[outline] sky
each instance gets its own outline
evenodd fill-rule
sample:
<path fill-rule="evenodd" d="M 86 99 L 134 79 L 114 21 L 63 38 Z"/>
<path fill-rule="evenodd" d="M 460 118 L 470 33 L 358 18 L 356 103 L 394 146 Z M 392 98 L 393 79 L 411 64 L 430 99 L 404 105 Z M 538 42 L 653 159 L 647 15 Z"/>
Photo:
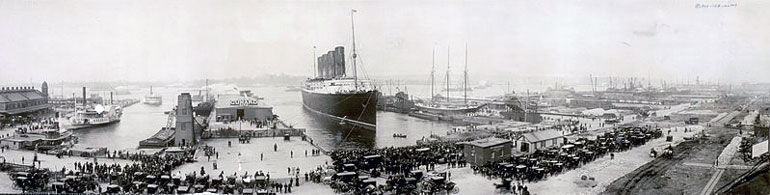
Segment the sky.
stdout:
<path fill-rule="evenodd" d="M 525 76 L 586 77 L 590 74 L 597 76 L 631 76 L 660 78 L 670 80 L 696 78 L 738 82 L 769 82 L 770 67 L 770 1 L 652 0 L 496 1 L 232 1 L 188 0 L 153 1 L 144 0 L 0 0 L 0 83 L 35 81 L 168 81 L 210 78 L 249 77 L 266 74 L 313 75 L 314 50 L 319 55 L 338 46 L 345 46 L 348 52 L 351 47 L 351 9 L 355 9 L 356 41 L 359 57 L 359 75 L 375 79 L 404 75 L 429 75 L 433 63 L 432 54 L 435 50 L 436 73 L 445 73 L 448 63 L 452 74 L 460 76 L 468 46 L 468 72 L 478 78 L 487 75 L 518 77 Z M 733 8 L 697 8 L 696 4 L 718 4 L 737 3 Z"/>

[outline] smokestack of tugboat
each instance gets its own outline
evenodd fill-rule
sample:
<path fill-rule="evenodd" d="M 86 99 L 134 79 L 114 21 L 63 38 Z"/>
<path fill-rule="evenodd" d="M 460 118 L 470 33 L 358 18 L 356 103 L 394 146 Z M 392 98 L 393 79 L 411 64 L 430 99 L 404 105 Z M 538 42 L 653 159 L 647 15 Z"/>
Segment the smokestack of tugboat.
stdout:
<path fill-rule="evenodd" d="M 317 77 L 325 79 L 341 78 L 345 76 L 345 60 L 344 47 L 340 46 L 332 50 L 331 50 L 317 58 L 318 63 L 317 67 L 319 76 Z"/>

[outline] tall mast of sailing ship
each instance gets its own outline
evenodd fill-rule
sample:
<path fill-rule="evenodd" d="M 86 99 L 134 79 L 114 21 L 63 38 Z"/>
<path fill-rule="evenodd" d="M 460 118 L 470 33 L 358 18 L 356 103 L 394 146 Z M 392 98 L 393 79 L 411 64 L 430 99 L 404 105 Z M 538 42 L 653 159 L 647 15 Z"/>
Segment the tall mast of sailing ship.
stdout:
<path fill-rule="evenodd" d="M 449 76 L 450 70 L 450 65 L 449 61 L 450 53 L 450 47 L 448 47 L 447 50 L 447 62 L 446 79 L 446 90 L 447 94 L 446 98 L 447 102 L 449 102 L 450 90 L 450 80 Z"/>
<path fill-rule="evenodd" d="M 355 39 L 355 35 L 354 20 L 353 15 L 358 11 L 354 9 L 352 9 L 351 12 L 351 17 L 352 37 L 352 46 L 353 46 L 352 50 L 352 54 L 353 68 L 352 67 L 353 72 L 354 84 L 356 90 L 358 90 L 357 74 L 356 59 L 357 57 Z"/>
<path fill-rule="evenodd" d="M 435 48 L 433 48 L 432 55 L 432 62 L 431 79 L 431 103 L 433 103 L 435 98 L 434 92 L 435 76 L 434 77 L 435 71 Z"/>
<path fill-rule="evenodd" d="M 465 51 L 465 59 L 464 76 L 464 80 L 463 85 L 464 85 L 463 89 L 464 93 L 464 102 L 466 106 L 467 104 L 467 85 L 468 73 L 467 69 L 468 57 L 468 51 L 467 44 L 466 42 Z"/>

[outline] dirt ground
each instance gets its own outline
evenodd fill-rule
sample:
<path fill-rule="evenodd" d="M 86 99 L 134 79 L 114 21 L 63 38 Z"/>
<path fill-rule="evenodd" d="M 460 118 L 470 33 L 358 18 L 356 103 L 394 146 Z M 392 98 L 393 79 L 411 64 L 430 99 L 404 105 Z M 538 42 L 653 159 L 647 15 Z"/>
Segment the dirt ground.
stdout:
<path fill-rule="evenodd" d="M 716 169 L 707 165 L 713 164 L 722 151 L 738 133 L 738 130 L 726 128 L 721 125 L 742 117 L 729 118 L 739 114 L 734 112 L 723 119 L 717 118 L 713 125 L 705 130 L 711 136 L 705 139 L 681 144 L 675 147 L 675 156 L 670 159 L 659 158 L 652 161 L 611 183 L 602 194 L 699 194 L 704 188 L 715 173 Z M 747 170 L 733 169 L 725 169 L 717 183 L 715 190 L 743 174 Z M 709 104 L 697 109 L 712 108 L 719 108 L 720 113 L 734 111 L 734 107 Z M 701 122 L 710 121 L 714 116 L 704 118 L 700 115 Z M 740 156 L 736 154 L 733 158 L 733 162 Z M 700 164 L 698 166 L 692 164 Z"/>
<path fill-rule="evenodd" d="M 726 133 L 711 138 L 706 141 L 694 141 L 681 144 L 675 147 L 675 156 L 671 159 L 658 158 L 613 182 L 602 194 L 698 194 L 703 188 L 709 180 L 714 172 L 713 168 L 689 165 L 685 165 L 684 162 L 695 163 L 711 164 L 717 157 L 733 137 L 735 133 Z M 721 177 L 729 181 L 739 175 L 726 174 Z"/>

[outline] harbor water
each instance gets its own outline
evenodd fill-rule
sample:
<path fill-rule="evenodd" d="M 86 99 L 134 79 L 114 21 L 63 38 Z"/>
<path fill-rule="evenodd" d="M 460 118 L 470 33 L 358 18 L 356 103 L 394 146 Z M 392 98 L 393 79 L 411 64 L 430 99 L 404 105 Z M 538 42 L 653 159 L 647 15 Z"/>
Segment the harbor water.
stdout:
<path fill-rule="evenodd" d="M 402 114 L 378 111 L 377 128 L 376 132 L 364 129 L 350 128 L 340 125 L 338 121 L 330 121 L 325 118 L 303 108 L 301 95 L 299 91 L 286 91 L 287 87 L 269 86 L 240 88 L 243 90 L 251 90 L 258 96 L 264 98 L 264 102 L 272 106 L 275 114 L 284 122 L 294 127 L 307 129 L 307 134 L 317 144 L 327 150 L 340 148 L 381 147 L 414 145 L 416 141 L 424 137 L 429 137 L 431 133 L 440 135 L 444 134 L 455 125 L 444 122 L 436 122 L 410 117 L 406 114 Z M 176 97 L 181 93 L 188 92 L 194 95 L 197 94 L 197 88 L 183 88 L 153 87 L 154 93 L 161 95 L 163 99 L 163 105 L 156 106 L 140 103 L 124 108 L 122 118 L 120 122 L 104 126 L 74 130 L 75 134 L 79 137 L 79 143 L 85 146 L 91 146 L 106 147 L 110 149 L 132 149 L 138 147 L 138 142 L 151 136 L 167 124 L 167 116 L 163 113 L 172 109 L 176 103 Z M 133 98 L 140 99 L 150 91 L 143 89 L 137 89 L 126 95 L 116 95 L 115 99 Z M 88 94 L 98 94 L 109 99 L 109 92 L 88 90 Z M 65 88 L 65 94 L 79 94 L 79 88 Z M 392 134 L 405 134 L 407 138 L 394 138 Z"/>

